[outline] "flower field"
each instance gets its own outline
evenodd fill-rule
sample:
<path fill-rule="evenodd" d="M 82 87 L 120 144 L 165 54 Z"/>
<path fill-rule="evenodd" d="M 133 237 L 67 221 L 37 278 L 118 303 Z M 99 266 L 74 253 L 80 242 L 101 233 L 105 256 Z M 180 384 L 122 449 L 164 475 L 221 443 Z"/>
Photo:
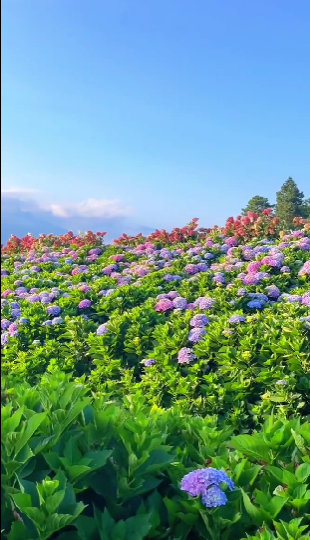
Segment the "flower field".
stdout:
<path fill-rule="evenodd" d="M 2 250 L 1 291 L 2 396 L 1 415 L 2 432 L 1 527 L 4 540 L 132 540 L 155 539 L 180 540 L 305 540 L 310 534 L 310 231 L 308 221 L 297 218 L 295 231 L 282 232 L 270 209 L 261 214 L 228 219 L 225 228 L 199 229 L 197 218 L 181 230 L 157 231 L 147 238 L 122 236 L 111 245 L 104 245 L 104 233 L 77 235 L 12 238 Z"/>

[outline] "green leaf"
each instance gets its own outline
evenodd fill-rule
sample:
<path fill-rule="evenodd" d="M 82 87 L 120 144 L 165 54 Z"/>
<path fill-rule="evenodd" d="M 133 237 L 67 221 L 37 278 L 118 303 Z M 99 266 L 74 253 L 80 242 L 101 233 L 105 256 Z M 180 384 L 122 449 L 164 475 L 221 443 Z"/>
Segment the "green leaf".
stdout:
<path fill-rule="evenodd" d="M 267 444 L 262 440 L 257 437 L 249 435 L 239 435 L 232 438 L 231 444 L 233 448 L 234 448 L 241 452 L 245 455 L 251 458 L 268 463 L 271 463 L 271 458 L 269 452 L 269 448 Z"/>
<path fill-rule="evenodd" d="M 256 524 L 260 526 L 264 521 L 270 521 L 270 518 L 267 512 L 260 508 L 260 509 L 253 505 L 248 495 L 241 489 L 243 500 L 244 505 L 247 512 Z"/>
<path fill-rule="evenodd" d="M 13 521 L 11 529 L 7 537 L 8 540 L 31 540 L 31 538 L 23 522 L 19 521 Z"/>
<path fill-rule="evenodd" d="M 175 458 L 164 450 L 158 449 L 152 451 L 149 458 L 139 467 L 135 470 L 134 474 L 135 478 L 147 473 L 159 471 L 166 466 L 171 463 Z"/>
<path fill-rule="evenodd" d="M 5 442 L 6 435 L 11 432 L 17 431 L 16 430 L 20 423 L 20 421 L 24 411 L 24 407 L 20 407 L 11 417 L 5 420 L 2 424 L 1 434 L 3 438 L 3 442 Z"/>
<path fill-rule="evenodd" d="M 296 479 L 300 482 L 304 482 L 310 475 L 310 464 L 306 463 L 302 463 L 296 470 L 295 473 Z"/>
<path fill-rule="evenodd" d="M 275 519 L 283 507 L 289 499 L 288 497 L 286 498 L 275 496 L 269 502 L 268 507 L 268 511 L 271 515 L 273 519 Z"/>
<path fill-rule="evenodd" d="M 47 415 L 46 411 L 41 413 L 38 413 L 33 415 L 27 422 L 27 425 L 25 430 L 20 439 L 16 445 L 15 450 L 15 457 L 17 457 L 19 453 L 29 440 L 36 431 L 40 425 L 45 419 Z"/>
<path fill-rule="evenodd" d="M 296 478 L 293 473 L 285 469 L 281 469 L 277 467 L 273 466 L 269 466 L 265 469 L 269 472 L 282 484 L 286 484 L 290 487 L 291 487 L 295 486 L 296 482 Z"/>
<path fill-rule="evenodd" d="M 98 529 L 97 523 L 95 519 L 87 516 L 81 515 L 80 515 L 74 524 L 78 531 L 80 540 L 92 540 L 96 538 Z"/>
<path fill-rule="evenodd" d="M 238 485 L 241 487 L 248 485 L 253 485 L 258 475 L 262 469 L 262 466 L 256 465 L 251 465 L 253 466 L 249 469 L 243 470 L 240 475 L 238 482 Z"/>
<path fill-rule="evenodd" d="M 16 494 L 12 494 L 11 496 L 17 508 L 18 508 L 22 511 L 23 511 L 27 508 L 32 506 L 32 499 L 30 495 L 25 493 L 20 493 Z"/>
<path fill-rule="evenodd" d="M 126 535 L 125 536 L 126 540 L 143 540 L 151 529 L 150 516 L 147 514 L 143 515 L 137 515 L 130 518 L 125 521 Z"/>

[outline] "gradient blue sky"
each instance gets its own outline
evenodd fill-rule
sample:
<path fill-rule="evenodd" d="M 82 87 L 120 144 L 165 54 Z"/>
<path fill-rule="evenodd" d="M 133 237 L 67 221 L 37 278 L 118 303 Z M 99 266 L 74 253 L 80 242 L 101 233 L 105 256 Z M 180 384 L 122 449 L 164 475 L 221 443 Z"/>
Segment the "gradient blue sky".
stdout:
<path fill-rule="evenodd" d="M 43 201 L 69 204 L 91 198 L 120 200 L 120 205 L 132 207 L 132 218 L 137 222 L 152 226 L 181 226 L 195 216 L 200 217 L 202 225 L 220 224 L 230 215 L 236 215 L 252 195 L 259 194 L 275 199 L 275 193 L 288 176 L 293 176 L 300 188 L 310 195 L 310 0 L 304 0 L 121 0 L 2 0 L 2 179 L 4 189 L 18 188 L 40 190 L 37 196 Z"/>

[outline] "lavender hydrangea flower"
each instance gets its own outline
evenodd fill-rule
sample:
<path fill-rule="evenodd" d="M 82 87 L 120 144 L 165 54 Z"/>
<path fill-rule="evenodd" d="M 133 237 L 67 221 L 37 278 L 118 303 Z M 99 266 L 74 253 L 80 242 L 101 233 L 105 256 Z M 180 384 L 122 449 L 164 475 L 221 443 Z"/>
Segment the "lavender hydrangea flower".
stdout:
<path fill-rule="evenodd" d="M 219 272 L 217 273 L 216 273 L 212 279 L 213 282 L 221 284 L 225 284 L 225 277 L 223 273 Z"/>
<path fill-rule="evenodd" d="M 175 309 L 186 309 L 187 305 L 187 301 L 185 298 L 181 297 L 175 297 L 172 302 Z"/>
<path fill-rule="evenodd" d="M 184 476 L 181 482 L 181 490 L 187 492 L 190 496 L 195 497 L 202 496 L 202 504 L 207 507 L 215 507 L 224 505 L 227 501 L 227 498 L 224 492 L 219 487 L 221 483 L 226 483 L 229 489 L 233 490 L 235 486 L 231 479 L 222 471 L 209 467 L 211 468 L 199 469 L 191 472 Z"/>
<path fill-rule="evenodd" d="M 104 335 L 105 334 L 109 332 L 109 330 L 107 326 L 107 323 L 103 323 L 105 324 L 101 324 L 97 329 L 97 332 L 96 332 L 98 336 Z"/>
<path fill-rule="evenodd" d="M 247 289 L 243 288 L 239 288 L 237 292 L 237 296 L 241 296 L 240 297 L 247 295 L 247 291 L 248 293 Z"/>
<path fill-rule="evenodd" d="M 155 364 L 156 362 L 155 360 L 150 358 L 151 359 L 145 359 L 143 362 L 145 367 L 149 367 Z"/>
<path fill-rule="evenodd" d="M 92 304 L 91 300 L 87 299 L 83 299 L 85 300 L 80 301 L 78 307 L 81 309 L 86 309 L 90 308 Z"/>
<path fill-rule="evenodd" d="M 178 354 L 178 363 L 183 364 L 187 364 L 194 360 L 196 357 L 191 348 L 184 347 L 182 348 L 181 348 Z"/>
<path fill-rule="evenodd" d="M 56 325 L 61 324 L 63 323 L 63 319 L 60 317 L 57 317 L 53 318 L 51 322 L 52 322 L 52 325 Z"/>
<path fill-rule="evenodd" d="M 203 337 L 206 333 L 206 330 L 203 328 L 195 327 L 197 328 L 194 328 L 190 331 L 188 336 L 188 340 L 194 343 L 198 343 Z"/>
<path fill-rule="evenodd" d="M 244 316 L 238 315 L 237 314 L 230 317 L 229 322 L 235 324 L 242 323 L 240 322 L 245 322 L 245 320 L 246 320 Z"/>
<path fill-rule="evenodd" d="M 3 347 L 8 343 L 9 333 L 7 332 L 3 332 L 5 333 L 1 334 L 1 346 Z"/>
<path fill-rule="evenodd" d="M 202 503 L 205 507 L 209 508 L 213 508 L 221 506 L 224 506 L 227 502 L 228 500 L 226 495 L 218 486 L 214 485 L 212 485 L 201 498 Z"/>
<path fill-rule="evenodd" d="M 301 303 L 302 301 L 302 297 L 299 295 L 287 295 L 286 297 L 285 295 L 285 300 L 286 300 L 290 303 Z"/>
<path fill-rule="evenodd" d="M 288 383 L 284 380 L 277 380 L 276 383 L 277 385 L 286 386 L 287 384 Z"/>
<path fill-rule="evenodd" d="M 1 322 L 1 330 L 5 330 L 9 327 L 11 323 L 10 321 L 6 319 L 2 319 Z"/>
<path fill-rule="evenodd" d="M 194 303 L 195 307 L 198 307 L 203 310 L 207 310 L 212 309 L 216 301 L 214 298 L 208 297 L 200 297 L 196 299 Z"/>
<path fill-rule="evenodd" d="M 54 306 L 56 305 L 52 306 L 49 306 L 47 309 L 47 314 L 49 315 L 58 316 L 60 314 L 61 310 L 62 309 L 58 306 Z"/>
<path fill-rule="evenodd" d="M 281 292 L 277 286 L 275 285 L 269 285 L 271 286 L 267 286 L 265 290 L 266 290 L 267 295 L 272 298 L 277 298 L 280 296 Z"/>
<path fill-rule="evenodd" d="M 196 314 L 190 321 L 190 325 L 197 328 L 201 328 L 209 324 L 209 319 L 203 314 Z"/>
<path fill-rule="evenodd" d="M 16 323 L 12 323 L 8 328 L 8 332 L 11 337 L 17 337 L 19 335 L 18 328 L 18 324 Z"/>

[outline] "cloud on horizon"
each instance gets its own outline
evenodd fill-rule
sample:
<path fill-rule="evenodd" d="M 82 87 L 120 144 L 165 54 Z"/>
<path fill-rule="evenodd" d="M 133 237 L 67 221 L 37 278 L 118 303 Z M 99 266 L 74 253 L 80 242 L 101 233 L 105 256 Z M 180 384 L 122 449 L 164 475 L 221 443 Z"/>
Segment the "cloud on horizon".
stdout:
<path fill-rule="evenodd" d="M 5 243 L 11 235 L 24 236 L 29 232 L 37 236 L 42 233 L 62 234 L 70 229 L 76 232 L 84 230 L 106 231 L 109 241 L 120 236 L 124 231 L 131 235 L 141 233 L 148 234 L 154 229 L 136 224 L 132 219 L 132 208 L 123 204 L 120 200 L 100 199 L 90 198 L 84 201 L 73 203 L 53 201 L 47 204 L 45 198 L 43 203 L 40 197 L 43 193 L 35 190 L 18 188 L 1 189 L 1 243 Z"/>
<path fill-rule="evenodd" d="M 1 198 L 16 198 L 20 199 L 23 211 L 34 210 L 35 206 L 39 211 L 49 212 L 53 215 L 60 218 L 79 217 L 77 216 L 86 217 L 108 219 L 119 217 L 129 217 L 132 213 L 132 209 L 128 206 L 123 205 L 119 199 L 99 199 L 91 198 L 77 203 L 59 202 L 54 202 L 47 204 L 33 198 L 40 191 L 24 188 L 10 188 L 1 190 Z M 33 197 L 29 198 L 30 194 Z"/>

